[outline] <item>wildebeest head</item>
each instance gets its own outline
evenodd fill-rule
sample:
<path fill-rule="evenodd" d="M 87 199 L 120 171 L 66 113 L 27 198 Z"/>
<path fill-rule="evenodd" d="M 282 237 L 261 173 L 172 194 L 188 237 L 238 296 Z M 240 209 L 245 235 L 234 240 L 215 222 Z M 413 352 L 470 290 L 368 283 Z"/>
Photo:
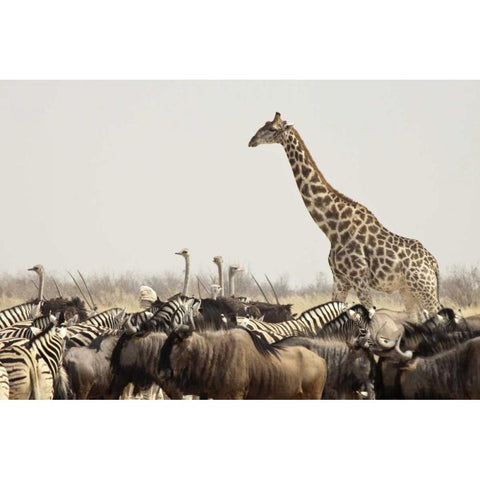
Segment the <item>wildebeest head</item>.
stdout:
<path fill-rule="evenodd" d="M 371 341 L 370 347 L 371 351 L 379 356 L 396 360 L 407 361 L 412 358 L 412 351 L 408 350 L 403 353 L 400 348 L 400 344 L 404 329 L 401 325 L 397 324 L 394 320 L 387 317 L 378 318 L 374 311 L 370 311 L 370 317 L 369 330 L 372 342 Z"/>
<path fill-rule="evenodd" d="M 173 375 L 173 371 L 170 357 L 175 346 L 186 342 L 192 334 L 193 330 L 191 325 L 180 325 L 172 331 L 166 340 L 162 348 L 158 365 L 158 377 L 162 380 L 169 380 Z"/>

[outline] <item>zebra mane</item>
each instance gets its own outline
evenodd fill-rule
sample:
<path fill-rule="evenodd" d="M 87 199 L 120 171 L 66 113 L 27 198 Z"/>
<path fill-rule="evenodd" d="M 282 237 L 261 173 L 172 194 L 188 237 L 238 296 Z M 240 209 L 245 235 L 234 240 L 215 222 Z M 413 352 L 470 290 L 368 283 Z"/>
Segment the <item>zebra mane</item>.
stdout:
<path fill-rule="evenodd" d="M 341 302 L 337 302 L 331 301 L 333 302 L 328 302 L 323 304 L 312 307 L 302 312 L 297 318 L 297 319 L 301 319 L 305 316 L 320 309 L 324 310 L 327 309 L 333 309 L 335 304 L 341 304 Z"/>

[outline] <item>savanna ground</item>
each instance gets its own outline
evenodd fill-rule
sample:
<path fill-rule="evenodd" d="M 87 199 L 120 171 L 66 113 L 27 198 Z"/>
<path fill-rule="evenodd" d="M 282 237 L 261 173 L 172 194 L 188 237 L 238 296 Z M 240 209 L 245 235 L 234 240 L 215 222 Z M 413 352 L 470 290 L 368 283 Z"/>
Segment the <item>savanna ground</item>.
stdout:
<path fill-rule="evenodd" d="M 153 288 L 162 300 L 182 290 L 183 280 L 183 272 L 169 272 L 148 276 L 137 273 L 129 272 L 119 275 L 94 275 L 86 276 L 87 283 L 100 310 L 115 306 L 126 307 L 129 312 L 141 310 L 138 298 L 140 285 L 147 285 Z M 471 267 L 458 266 L 450 269 L 441 276 L 440 298 L 443 305 L 461 311 L 466 316 L 480 313 L 480 270 L 477 266 Z M 299 313 L 313 306 L 329 301 L 331 297 L 332 286 L 326 275 L 319 274 L 315 282 L 308 285 L 294 286 L 291 278 L 285 275 L 276 279 L 271 279 L 281 303 L 290 303 L 294 312 Z M 38 282 L 38 277 L 30 271 L 13 275 L 0 273 L 0 310 L 36 298 L 37 290 L 32 281 Z M 235 281 L 237 295 L 263 301 L 263 297 L 248 272 L 237 274 Z M 403 306 L 397 294 L 390 295 L 375 293 L 375 306 L 403 310 Z M 70 277 L 58 274 L 54 275 L 63 296 L 80 296 Z M 47 271 L 44 295 L 48 298 L 58 296 L 51 278 Z M 202 272 L 198 276 L 206 287 L 216 282 L 215 274 Z M 257 278 L 270 301 L 274 303 L 275 299 L 267 282 Z M 191 280 L 189 293 L 198 297 L 198 287 L 197 276 L 193 275 Z M 355 295 L 350 293 L 348 302 L 356 301 Z M 207 292 L 200 286 L 202 297 L 208 296 Z M 77 275 L 77 281 L 83 286 Z"/>

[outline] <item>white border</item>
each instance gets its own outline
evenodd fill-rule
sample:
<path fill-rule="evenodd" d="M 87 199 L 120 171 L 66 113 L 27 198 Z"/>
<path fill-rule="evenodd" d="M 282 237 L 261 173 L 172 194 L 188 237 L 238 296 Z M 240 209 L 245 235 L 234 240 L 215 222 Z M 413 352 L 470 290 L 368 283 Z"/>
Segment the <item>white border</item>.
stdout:
<path fill-rule="evenodd" d="M 0 21 L 0 44 L 2 48 L 0 78 L 19 79 L 174 79 L 183 78 L 206 79 L 380 79 L 477 79 L 480 75 L 478 56 L 479 33 L 478 24 L 478 2 L 466 0 L 446 1 L 404 0 L 400 2 L 388 2 L 384 0 L 342 0 L 330 1 L 282 0 L 270 1 L 248 0 L 236 3 L 217 0 L 166 2 L 141 0 L 131 1 L 85 0 L 81 1 L 45 0 L 18 0 L 14 2 L 2 2 Z"/>
<path fill-rule="evenodd" d="M 475 1 L 344 1 L 326 2 L 245 0 L 237 4 L 210 0 L 173 2 L 84 0 L 80 2 L 19 0 L 1 4 L 0 41 L 2 48 L 0 79 L 174 79 L 178 78 L 267 79 L 476 79 L 480 78 L 478 13 Z M 107 475 L 111 478 L 133 478 L 143 475 L 224 478 L 326 476 L 358 478 L 413 476 L 458 477 L 474 471 L 477 445 L 467 434 L 478 431 L 478 402 L 52 402 L 4 402 L 0 404 L 3 473 L 9 465 L 26 476 L 47 473 L 49 478 Z"/>

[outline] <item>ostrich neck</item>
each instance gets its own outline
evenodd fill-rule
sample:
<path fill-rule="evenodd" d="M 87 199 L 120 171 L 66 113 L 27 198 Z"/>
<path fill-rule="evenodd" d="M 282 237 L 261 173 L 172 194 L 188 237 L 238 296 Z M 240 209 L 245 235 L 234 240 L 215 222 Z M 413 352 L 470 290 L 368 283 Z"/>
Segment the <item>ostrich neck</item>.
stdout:
<path fill-rule="evenodd" d="M 229 296 L 232 297 L 235 295 L 235 287 L 234 278 L 235 274 L 232 272 L 230 272 L 229 275 Z"/>
<path fill-rule="evenodd" d="M 39 282 L 38 299 L 39 303 L 41 303 L 43 299 L 44 285 L 44 273 L 45 272 L 41 271 L 39 277 L 40 275 Z"/>
<path fill-rule="evenodd" d="M 189 257 L 185 257 L 185 273 L 184 282 L 183 293 L 184 295 L 188 295 L 189 278 L 190 268 L 190 259 Z"/>
<path fill-rule="evenodd" d="M 300 136 L 296 130 L 292 128 L 287 136 L 283 139 L 281 143 L 285 150 L 296 182 L 304 203 L 316 224 L 320 228 L 333 244 L 339 240 L 338 235 L 339 230 L 345 230 L 345 222 L 352 223 L 353 215 L 357 203 L 344 196 L 330 185 L 318 168 Z M 346 211 L 340 215 L 340 210 L 346 207 Z M 343 222 L 342 228 L 339 229 L 339 222 Z"/>
<path fill-rule="evenodd" d="M 224 294 L 224 285 L 223 272 L 222 263 L 218 262 L 217 265 L 218 271 L 219 283 L 221 290 L 223 296 Z"/>

